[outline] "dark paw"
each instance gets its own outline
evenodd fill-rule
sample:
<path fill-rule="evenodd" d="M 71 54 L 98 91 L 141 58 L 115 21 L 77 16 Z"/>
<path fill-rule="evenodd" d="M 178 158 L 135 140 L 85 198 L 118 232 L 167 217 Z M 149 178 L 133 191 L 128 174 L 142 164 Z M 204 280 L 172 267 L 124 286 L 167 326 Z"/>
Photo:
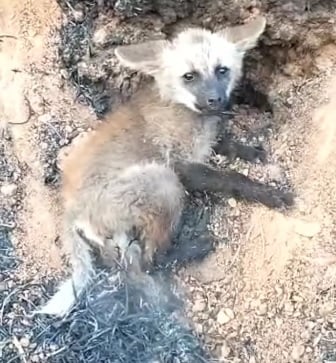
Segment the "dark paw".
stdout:
<path fill-rule="evenodd" d="M 254 147 L 253 160 L 250 161 L 254 161 L 259 160 L 264 163 L 265 162 L 267 158 L 267 154 L 265 150 L 260 146 L 258 147 Z"/>
<path fill-rule="evenodd" d="M 262 198 L 261 202 L 268 207 L 274 209 L 288 208 L 294 205 L 294 200 L 295 196 L 294 193 L 290 192 L 286 192 L 278 190 L 273 189 Z"/>
<path fill-rule="evenodd" d="M 246 146 L 242 153 L 241 158 L 245 160 L 250 162 L 254 162 L 258 160 L 262 161 L 260 162 L 265 162 L 267 157 L 267 154 L 265 150 L 261 147 L 254 147 Z"/>
<path fill-rule="evenodd" d="M 165 254 L 156 256 L 155 264 L 156 269 L 170 269 L 174 266 L 182 266 L 188 263 L 199 261 L 200 262 L 214 250 L 214 244 L 210 236 L 200 236 L 190 241 L 179 241 Z"/>
<path fill-rule="evenodd" d="M 259 147 L 255 147 L 243 145 L 238 145 L 240 146 L 236 146 L 236 150 L 232 153 L 231 157 L 236 156 L 234 157 L 238 156 L 241 159 L 250 162 L 255 162 L 258 160 L 262 161 L 260 162 L 265 162 L 267 157 L 267 153 L 266 152 L 261 146 Z"/>

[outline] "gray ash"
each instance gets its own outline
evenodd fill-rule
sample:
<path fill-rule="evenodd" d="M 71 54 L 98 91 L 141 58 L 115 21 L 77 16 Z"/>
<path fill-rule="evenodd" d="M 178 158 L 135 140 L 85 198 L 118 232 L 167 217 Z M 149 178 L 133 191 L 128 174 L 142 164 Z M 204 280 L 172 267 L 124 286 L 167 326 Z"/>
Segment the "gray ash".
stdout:
<path fill-rule="evenodd" d="M 2 359 L 7 362 L 20 362 L 20 356 L 11 342 L 14 334 L 27 355 L 35 362 L 46 361 L 53 363 L 88 362 L 135 363 L 151 362 L 170 363 L 174 362 L 187 363 L 210 362 L 208 354 L 190 329 L 175 318 L 173 314 L 181 308 L 181 301 L 166 282 L 156 277 L 152 284 L 141 284 L 124 275 L 118 281 L 109 273 L 104 271 L 98 273 L 90 288 L 80 299 L 69 316 L 63 319 L 53 319 L 40 316 L 30 318 L 25 315 L 41 302 L 41 296 L 46 295 L 46 289 L 32 285 L 18 287 L 9 294 L 0 296 L 0 303 L 3 307 L 2 312 L 3 323 L 0 332 L 1 341 L 4 342 Z"/>

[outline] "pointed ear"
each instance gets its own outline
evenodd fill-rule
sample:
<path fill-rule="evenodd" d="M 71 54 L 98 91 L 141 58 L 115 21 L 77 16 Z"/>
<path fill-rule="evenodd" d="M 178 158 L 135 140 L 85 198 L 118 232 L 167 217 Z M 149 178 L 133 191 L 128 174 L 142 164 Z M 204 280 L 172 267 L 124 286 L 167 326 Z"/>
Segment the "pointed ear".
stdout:
<path fill-rule="evenodd" d="M 229 41 L 237 45 L 240 50 L 244 52 L 252 48 L 256 45 L 258 40 L 260 36 L 264 31 L 266 26 L 266 18 L 262 16 L 258 16 L 252 20 L 248 23 L 241 25 L 230 27 L 225 29 L 221 31 L 221 34 Z"/>
<path fill-rule="evenodd" d="M 150 41 L 140 44 L 128 45 L 120 46 L 115 49 L 115 54 L 121 64 L 134 70 L 142 72 L 146 74 L 152 75 L 159 70 L 160 66 L 160 56 L 164 48 L 168 45 L 168 41 L 164 40 L 156 40 L 154 41 Z"/>

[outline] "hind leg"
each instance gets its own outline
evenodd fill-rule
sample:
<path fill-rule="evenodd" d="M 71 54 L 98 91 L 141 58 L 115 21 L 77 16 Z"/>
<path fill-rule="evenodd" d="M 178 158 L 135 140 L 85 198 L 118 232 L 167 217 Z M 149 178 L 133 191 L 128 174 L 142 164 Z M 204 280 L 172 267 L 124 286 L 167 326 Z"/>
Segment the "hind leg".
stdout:
<path fill-rule="evenodd" d="M 93 265 L 90 246 L 88 244 L 82 237 L 76 228 L 76 226 L 70 224 L 65 230 L 63 237 L 68 248 L 70 248 L 70 257 L 72 265 L 72 275 L 60 285 L 57 291 L 44 306 L 34 312 L 36 314 L 43 314 L 59 316 L 67 315 L 75 304 L 77 297 L 79 297 L 90 282 L 93 274 Z M 90 228 L 87 234 L 90 235 Z M 84 228 L 84 233 L 86 232 Z"/>
<path fill-rule="evenodd" d="M 184 190 L 175 173 L 163 165 L 153 163 L 142 165 L 134 165 L 125 170 L 117 180 L 113 180 L 104 190 L 97 205 L 99 209 L 91 210 L 91 216 L 96 219 L 93 225 L 99 225 L 97 235 L 104 235 L 110 239 L 106 249 L 118 248 L 124 257 L 130 255 L 129 251 L 137 245 L 141 247 L 141 265 L 145 268 L 152 263 L 153 256 L 158 251 L 164 251 L 169 248 L 171 240 L 171 234 L 179 220 L 183 205 Z M 137 240 L 136 244 L 131 242 Z"/>

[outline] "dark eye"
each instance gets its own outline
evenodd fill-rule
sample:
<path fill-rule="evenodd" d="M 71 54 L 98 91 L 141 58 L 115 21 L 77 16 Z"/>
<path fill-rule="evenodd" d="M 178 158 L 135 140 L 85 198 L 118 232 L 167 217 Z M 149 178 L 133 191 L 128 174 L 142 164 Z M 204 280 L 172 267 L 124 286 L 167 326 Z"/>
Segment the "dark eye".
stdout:
<path fill-rule="evenodd" d="M 189 72 L 187 73 L 186 73 L 182 76 L 184 80 L 189 82 L 194 80 L 196 77 L 196 73 L 194 72 Z"/>
<path fill-rule="evenodd" d="M 221 75 L 225 75 L 229 70 L 229 68 L 225 67 L 219 67 L 216 69 L 216 73 Z"/>

